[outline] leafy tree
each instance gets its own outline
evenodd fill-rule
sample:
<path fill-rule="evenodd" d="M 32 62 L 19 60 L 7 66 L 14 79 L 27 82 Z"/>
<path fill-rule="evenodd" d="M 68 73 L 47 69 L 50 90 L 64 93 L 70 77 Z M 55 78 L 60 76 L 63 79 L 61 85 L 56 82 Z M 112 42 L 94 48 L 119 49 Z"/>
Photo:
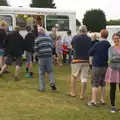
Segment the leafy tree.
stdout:
<path fill-rule="evenodd" d="M 111 20 L 107 21 L 107 25 L 120 25 L 120 19 L 116 20 Z"/>
<path fill-rule="evenodd" d="M 77 18 L 76 20 L 76 26 L 80 26 L 81 24 L 79 20 Z"/>
<path fill-rule="evenodd" d="M 9 4 L 7 0 L 0 0 L 0 6 L 9 6 Z"/>
<path fill-rule="evenodd" d="M 105 14 L 102 10 L 98 9 L 90 9 L 92 10 L 86 11 L 85 15 L 84 13 L 83 24 L 87 26 L 88 30 L 92 32 L 100 32 L 102 28 L 103 29 L 106 28 L 106 18 Z"/>
<path fill-rule="evenodd" d="M 32 4 L 31 2 L 30 7 L 34 7 L 43 8 L 57 8 L 55 6 L 55 2 L 54 4 L 53 0 L 32 0 Z"/>

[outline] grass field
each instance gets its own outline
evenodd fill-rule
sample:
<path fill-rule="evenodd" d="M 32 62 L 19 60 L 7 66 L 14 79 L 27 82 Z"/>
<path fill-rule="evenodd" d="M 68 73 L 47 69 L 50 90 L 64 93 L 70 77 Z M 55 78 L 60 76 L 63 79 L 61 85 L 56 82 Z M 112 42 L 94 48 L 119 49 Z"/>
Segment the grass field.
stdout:
<path fill-rule="evenodd" d="M 61 67 L 56 67 L 54 68 L 56 84 L 58 89 L 56 92 L 52 92 L 49 86 L 48 76 L 46 74 L 46 92 L 44 93 L 40 93 L 40 92 L 36 90 L 39 88 L 38 71 L 37 65 L 35 65 L 34 68 L 34 72 L 35 74 L 34 79 L 25 79 L 24 76 L 24 67 L 22 67 L 22 71 L 21 76 L 22 76 L 21 81 L 17 82 L 14 81 L 12 77 L 13 69 L 13 67 L 10 67 L 9 70 L 11 73 L 7 75 L 4 75 L 4 77 L 0 79 L 0 120 L 120 120 L 120 113 L 112 114 L 110 113 L 109 94 L 109 85 L 107 88 L 107 93 L 106 97 L 107 105 L 105 106 L 99 106 L 94 108 L 94 107 L 91 108 L 87 106 L 87 102 L 91 99 L 91 91 L 90 78 L 89 81 L 87 92 L 87 98 L 85 101 L 81 101 L 79 98 L 80 81 L 77 81 L 77 88 L 76 90 L 77 94 L 76 98 L 72 98 L 66 95 L 66 92 L 68 92 L 70 87 L 70 68 L 69 66 Z M 119 91 L 117 91 L 117 99 L 116 103 L 118 107 L 119 110 L 120 106 L 120 98 Z M 99 102 L 99 96 L 98 98 L 98 104 Z"/>

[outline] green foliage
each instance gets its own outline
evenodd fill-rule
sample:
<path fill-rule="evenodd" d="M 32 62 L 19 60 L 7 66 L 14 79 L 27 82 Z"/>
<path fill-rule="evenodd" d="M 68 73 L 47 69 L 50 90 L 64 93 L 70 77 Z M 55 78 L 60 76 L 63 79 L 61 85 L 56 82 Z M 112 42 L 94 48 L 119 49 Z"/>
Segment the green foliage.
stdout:
<path fill-rule="evenodd" d="M 9 6 L 9 4 L 7 0 L 0 0 L 0 6 Z"/>
<path fill-rule="evenodd" d="M 106 18 L 105 14 L 102 10 L 98 9 L 93 9 L 86 11 L 85 15 L 84 13 L 83 24 L 87 26 L 88 30 L 92 32 L 100 32 L 102 28 L 103 29 L 106 28 Z"/>
<path fill-rule="evenodd" d="M 32 0 L 32 4 L 31 2 L 30 7 L 34 7 L 43 8 L 55 8 L 55 2 L 54 4 L 53 0 Z"/>
<path fill-rule="evenodd" d="M 120 25 L 120 20 L 119 19 L 117 20 L 113 20 L 107 21 L 107 25 Z"/>
<path fill-rule="evenodd" d="M 81 24 L 79 20 L 77 18 L 76 20 L 76 26 L 80 26 Z"/>

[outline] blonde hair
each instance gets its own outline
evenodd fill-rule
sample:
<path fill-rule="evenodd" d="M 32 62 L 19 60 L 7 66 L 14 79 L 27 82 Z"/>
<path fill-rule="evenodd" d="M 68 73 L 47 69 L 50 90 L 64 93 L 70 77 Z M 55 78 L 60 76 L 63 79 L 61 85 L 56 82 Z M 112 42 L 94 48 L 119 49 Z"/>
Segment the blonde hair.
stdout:
<path fill-rule="evenodd" d="M 0 27 L 4 28 L 8 25 L 7 24 L 5 21 L 0 21 Z"/>
<path fill-rule="evenodd" d="M 17 25 L 14 29 L 14 31 L 19 32 L 20 31 L 20 27 L 18 26 Z"/>
<path fill-rule="evenodd" d="M 92 40 L 97 40 L 98 38 L 98 37 L 97 33 L 92 33 Z"/>

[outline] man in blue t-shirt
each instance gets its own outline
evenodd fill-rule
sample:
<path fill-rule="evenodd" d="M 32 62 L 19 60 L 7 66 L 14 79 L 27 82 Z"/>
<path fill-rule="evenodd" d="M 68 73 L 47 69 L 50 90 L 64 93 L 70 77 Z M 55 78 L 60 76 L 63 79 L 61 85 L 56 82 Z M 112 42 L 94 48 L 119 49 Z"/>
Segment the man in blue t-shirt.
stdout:
<path fill-rule="evenodd" d="M 89 65 L 89 51 L 91 47 L 91 39 L 87 34 L 87 27 L 84 25 L 82 25 L 79 30 L 80 35 L 74 36 L 74 37 L 71 43 L 73 50 L 73 58 L 71 68 L 71 91 L 69 95 L 73 97 L 77 96 L 76 95 L 75 89 L 76 85 L 76 80 L 77 78 L 81 79 L 81 88 L 80 99 L 83 100 L 85 99 L 85 95 L 86 87 L 88 79 Z"/>

